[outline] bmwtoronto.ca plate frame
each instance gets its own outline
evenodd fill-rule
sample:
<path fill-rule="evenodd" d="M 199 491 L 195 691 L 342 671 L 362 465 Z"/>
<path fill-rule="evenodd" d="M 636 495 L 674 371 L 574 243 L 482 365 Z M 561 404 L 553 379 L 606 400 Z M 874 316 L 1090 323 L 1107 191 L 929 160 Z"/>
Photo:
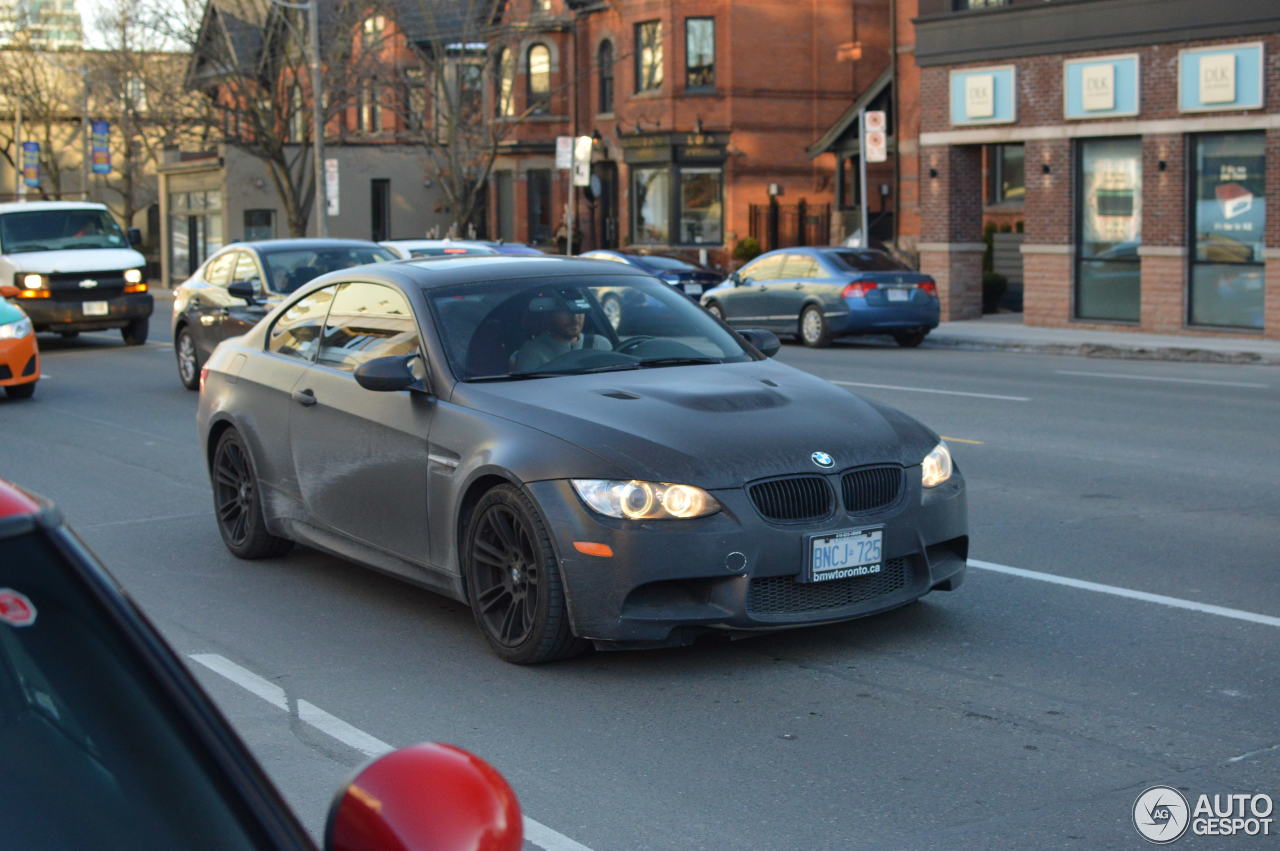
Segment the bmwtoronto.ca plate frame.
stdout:
<path fill-rule="evenodd" d="M 805 558 L 799 582 L 812 583 L 879 574 L 883 568 L 883 543 L 884 523 L 806 535 L 805 541 Z M 823 562 L 834 565 L 817 570 L 819 546 L 829 547 L 824 551 Z"/>

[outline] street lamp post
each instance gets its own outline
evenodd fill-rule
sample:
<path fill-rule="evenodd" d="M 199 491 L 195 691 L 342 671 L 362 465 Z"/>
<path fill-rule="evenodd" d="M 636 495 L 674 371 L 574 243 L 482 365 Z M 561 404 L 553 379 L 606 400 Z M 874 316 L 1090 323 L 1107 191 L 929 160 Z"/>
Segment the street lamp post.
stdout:
<path fill-rule="evenodd" d="M 316 231 L 318 237 L 328 237 L 327 216 L 327 197 L 324 168 L 324 128 L 318 12 L 318 0 L 310 0 L 304 3 L 294 3 L 283 0 L 271 0 L 275 4 L 286 8 L 307 10 L 308 17 L 312 98 L 313 167 Z"/>

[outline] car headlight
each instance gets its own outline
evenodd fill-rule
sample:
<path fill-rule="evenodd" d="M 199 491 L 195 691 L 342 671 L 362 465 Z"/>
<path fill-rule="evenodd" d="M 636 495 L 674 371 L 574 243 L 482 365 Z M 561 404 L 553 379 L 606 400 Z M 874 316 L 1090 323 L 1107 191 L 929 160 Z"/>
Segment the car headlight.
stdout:
<path fill-rule="evenodd" d="M 948 448 L 944 442 L 940 442 L 935 448 L 925 456 L 922 462 L 922 484 L 924 488 L 933 488 L 945 482 L 951 477 L 953 470 L 952 458 Z"/>
<path fill-rule="evenodd" d="M 27 274 L 22 277 L 22 284 L 24 289 L 38 289 L 43 287 L 45 282 L 43 274 Z"/>
<path fill-rule="evenodd" d="M 141 269 L 135 268 L 124 270 L 124 279 L 126 283 L 135 284 L 141 282 L 143 278 L 143 273 Z"/>
<path fill-rule="evenodd" d="M 701 488 L 684 484 L 607 480 L 575 480 L 570 481 L 581 499 L 596 512 L 611 517 L 633 519 L 686 519 L 706 516 L 718 512 L 721 507 L 717 500 Z"/>
<path fill-rule="evenodd" d="M 33 333 L 33 326 L 30 318 L 24 317 L 14 322 L 8 323 L 0 326 L 0 340 L 25 338 Z"/>

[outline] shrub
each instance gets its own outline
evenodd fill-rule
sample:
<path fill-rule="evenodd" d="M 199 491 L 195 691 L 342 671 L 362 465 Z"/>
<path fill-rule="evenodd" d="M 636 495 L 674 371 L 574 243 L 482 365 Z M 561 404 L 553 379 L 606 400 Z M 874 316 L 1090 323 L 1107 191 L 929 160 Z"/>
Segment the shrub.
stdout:
<path fill-rule="evenodd" d="M 986 272 L 983 277 L 983 294 L 982 298 L 983 308 L 983 313 L 996 313 L 1000 302 L 1008 288 L 1008 281 L 1005 276 L 994 272 Z"/>
<path fill-rule="evenodd" d="M 738 241 L 735 245 L 732 254 L 733 258 L 741 264 L 748 262 L 762 253 L 761 247 L 759 243 L 755 238 L 748 236 Z"/>

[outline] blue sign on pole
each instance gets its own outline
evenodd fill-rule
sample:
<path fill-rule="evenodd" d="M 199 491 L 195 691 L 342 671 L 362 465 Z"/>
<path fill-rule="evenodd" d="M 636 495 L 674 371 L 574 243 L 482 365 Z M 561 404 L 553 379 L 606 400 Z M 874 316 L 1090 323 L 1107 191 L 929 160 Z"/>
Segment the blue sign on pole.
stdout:
<path fill-rule="evenodd" d="M 107 174 L 111 172 L 111 157 L 109 147 L 109 122 L 96 120 L 91 122 L 91 140 L 92 172 L 96 174 Z"/>
<path fill-rule="evenodd" d="M 26 187 L 39 188 L 40 179 L 39 152 L 40 147 L 38 142 L 23 142 L 22 147 L 22 161 L 23 181 Z"/>

